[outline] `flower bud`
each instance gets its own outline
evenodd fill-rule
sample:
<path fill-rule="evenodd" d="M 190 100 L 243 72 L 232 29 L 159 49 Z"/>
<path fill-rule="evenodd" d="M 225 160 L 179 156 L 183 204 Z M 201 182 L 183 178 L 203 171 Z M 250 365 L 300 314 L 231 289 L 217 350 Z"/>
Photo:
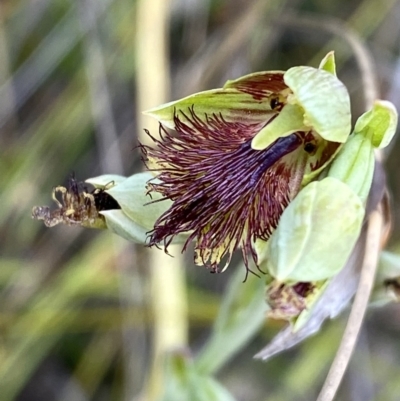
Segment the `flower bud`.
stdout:
<path fill-rule="evenodd" d="M 117 201 L 120 206 L 121 210 L 108 210 L 100 212 L 105 218 L 107 226 L 110 230 L 128 240 L 131 241 L 144 244 L 158 217 L 163 213 L 171 206 L 172 202 L 167 199 L 162 199 L 161 195 L 156 193 L 151 198 L 147 193 L 148 181 L 158 182 L 151 173 L 147 172 L 133 175 L 127 178 L 119 176 L 105 175 L 86 180 L 94 186 L 102 187 L 112 180 L 115 184 L 110 188 L 105 190 L 111 197 Z M 176 238 L 175 242 L 179 243 L 186 240 L 186 236 L 181 235 Z"/>
<path fill-rule="evenodd" d="M 329 168 L 328 176 L 336 178 L 347 184 L 360 198 L 365 205 L 369 193 L 372 181 L 375 163 L 374 152 L 374 147 L 381 148 L 387 146 L 396 131 L 397 123 L 397 112 L 393 105 L 387 101 L 377 100 L 371 110 L 365 113 L 358 119 L 353 133 L 345 144 L 341 149 L 338 155 L 334 160 Z"/>
<path fill-rule="evenodd" d="M 360 116 L 356 123 L 354 131 L 357 133 L 362 133 L 366 136 L 370 137 L 374 147 L 383 148 L 389 144 L 393 137 L 397 129 L 398 115 L 396 108 L 391 102 L 382 100 L 376 100 L 372 108 L 372 109 Z"/>

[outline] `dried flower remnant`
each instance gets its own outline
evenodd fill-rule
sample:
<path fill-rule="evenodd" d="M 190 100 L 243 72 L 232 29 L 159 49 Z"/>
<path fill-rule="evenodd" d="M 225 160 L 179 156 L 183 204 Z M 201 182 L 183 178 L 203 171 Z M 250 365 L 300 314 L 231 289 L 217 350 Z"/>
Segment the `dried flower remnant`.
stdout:
<path fill-rule="evenodd" d="M 308 282 L 299 282 L 291 285 L 274 281 L 268 285 L 266 294 L 267 298 L 267 303 L 271 308 L 267 313 L 267 317 L 272 319 L 287 320 L 291 320 L 299 316 L 308 306 L 308 298 L 313 295 L 315 288 L 315 284 Z"/>
<path fill-rule="evenodd" d="M 113 185 L 112 181 L 104 188 L 96 188 L 89 193 L 83 182 L 78 182 L 73 175 L 69 180 L 68 187 L 58 186 L 53 189 L 52 197 L 58 206 L 58 209 L 51 211 L 49 206 L 35 206 L 32 210 L 32 218 L 39 220 L 43 220 L 46 227 L 52 227 L 61 223 L 68 225 L 79 225 L 84 227 L 99 228 L 106 228 L 104 217 L 98 212 L 106 210 L 120 209 L 120 207 L 115 199 L 104 191 Z M 61 201 L 56 197 L 59 192 L 61 195 Z"/>

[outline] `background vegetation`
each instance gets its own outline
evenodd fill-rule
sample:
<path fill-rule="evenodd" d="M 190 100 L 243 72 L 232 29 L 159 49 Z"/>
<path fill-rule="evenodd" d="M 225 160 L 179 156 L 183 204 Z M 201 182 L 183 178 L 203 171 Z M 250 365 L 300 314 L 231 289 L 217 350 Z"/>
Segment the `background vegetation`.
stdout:
<path fill-rule="evenodd" d="M 235 267 L 220 275 L 212 275 L 192 263 L 192 253 L 167 261 L 162 252 L 133 245 L 109 233 L 60 226 L 50 230 L 30 218 L 32 205 L 49 204 L 52 187 L 64 183 L 73 170 L 81 180 L 105 173 L 130 175 L 142 169 L 139 152 L 135 148 L 142 128 L 147 127 L 138 113 L 138 108 L 153 106 L 200 90 L 221 86 L 225 80 L 259 70 L 285 69 L 294 65 L 310 64 L 315 66 L 327 50 L 335 49 L 338 65 L 338 74 L 350 90 L 355 117 L 363 111 L 362 88 L 356 62 L 347 43 L 326 31 L 329 24 L 340 27 L 340 20 L 364 38 L 374 57 L 382 98 L 390 100 L 400 109 L 400 2 L 368 0 L 334 1 L 310 0 L 273 1 L 263 0 L 179 0 L 160 2 L 149 0 L 2 0 L 0 4 L 0 361 L 0 401 L 105 400 L 139 400 L 152 398 L 149 378 L 158 368 L 154 362 L 155 324 L 158 320 L 154 313 L 154 277 L 158 277 L 151 265 L 170 273 L 175 261 L 186 282 L 187 306 L 181 307 L 189 329 L 188 340 L 192 353 L 196 354 L 206 341 L 228 283 L 235 279 Z M 325 325 L 321 332 L 298 347 L 263 363 L 251 359 L 283 325 L 266 321 L 255 338 L 226 364 L 215 368 L 218 380 L 239 400 L 254 401 L 315 400 L 340 340 L 345 316 Z M 337 399 L 348 400 L 398 400 L 400 392 L 400 310 L 397 304 L 369 312 L 357 349 Z M 398 172 L 398 140 L 387 159 L 388 182 L 393 198 L 394 229 L 390 245 L 393 250 L 400 249 L 400 176 Z M 163 43 L 155 44 L 154 37 L 164 39 L 169 54 L 166 60 L 160 59 Z"/>

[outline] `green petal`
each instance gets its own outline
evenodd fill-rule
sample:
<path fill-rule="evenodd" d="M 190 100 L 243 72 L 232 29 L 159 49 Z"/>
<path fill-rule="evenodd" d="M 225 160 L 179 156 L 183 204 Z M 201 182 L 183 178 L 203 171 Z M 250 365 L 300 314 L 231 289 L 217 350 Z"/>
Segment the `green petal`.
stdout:
<path fill-rule="evenodd" d="M 336 76 L 336 67 L 335 62 L 334 51 L 330 51 L 321 61 L 319 68 L 328 72 L 335 76 Z"/>
<path fill-rule="evenodd" d="M 327 279 L 338 273 L 343 267 L 359 235 L 364 215 L 364 209 L 360 199 L 347 185 L 332 177 L 328 177 L 318 182 L 314 182 L 305 187 L 284 211 L 277 227 L 269 241 L 269 257 L 266 263 L 268 271 L 278 280 L 282 282 L 313 282 Z"/>
<path fill-rule="evenodd" d="M 273 112 L 270 104 L 269 97 L 278 95 L 282 96 L 282 101 L 286 98 L 289 92 L 282 78 L 283 72 L 259 72 L 242 77 L 236 80 L 228 81 L 223 88 L 206 91 L 197 93 L 176 101 L 171 102 L 154 108 L 143 113 L 155 118 L 167 127 L 175 130 L 175 125 L 174 116 L 177 115 L 187 123 L 188 122 L 183 115 L 190 116 L 190 111 L 193 107 L 196 117 L 207 123 L 207 118 L 216 115 L 220 115 L 228 122 L 236 122 L 252 124 L 257 123 L 263 123 L 271 118 Z"/>
<path fill-rule="evenodd" d="M 279 115 L 272 121 L 259 131 L 257 135 L 252 139 L 251 147 L 256 150 L 261 150 L 265 149 L 278 139 L 278 138 L 288 136 L 297 131 L 302 131 L 307 129 L 304 125 L 303 121 L 304 119 L 304 112 L 300 106 L 296 105 L 287 104 L 283 108 Z"/>
<path fill-rule="evenodd" d="M 371 135 L 372 144 L 376 147 L 383 148 L 389 144 L 393 137 L 396 131 L 398 119 L 398 114 L 396 108 L 391 102 L 382 100 L 376 100 L 371 110 L 360 116 L 355 125 L 355 132 L 364 132 L 365 135 Z"/>
<path fill-rule="evenodd" d="M 303 66 L 290 68 L 284 75 L 285 82 L 293 92 L 293 96 L 288 100 L 299 105 L 304 109 L 304 124 L 312 128 L 323 138 L 329 141 L 342 143 L 346 141 L 350 132 L 351 128 L 350 99 L 346 88 L 336 77 L 329 72 L 319 69 Z"/>

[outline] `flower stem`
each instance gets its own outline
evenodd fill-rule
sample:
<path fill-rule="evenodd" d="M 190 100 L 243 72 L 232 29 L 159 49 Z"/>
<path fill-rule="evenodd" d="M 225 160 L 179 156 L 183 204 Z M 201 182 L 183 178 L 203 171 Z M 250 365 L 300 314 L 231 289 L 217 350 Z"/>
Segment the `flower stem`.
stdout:
<path fill-rule="evenodd" d="M 174 258 L 160 251 L 154 250 L 146 262 L 150 268 L 151 308 L 153 320 L 153 338 L 152 359 L 143 397 L 146 401 L 152 401 L 159 398 L 164 387 L 163 382 L 164 365 L 163 361 L 165 353 L 174 349 L 186 347 L 187 343 L 187 306 L 185 280 L 183 264 L 178 253 Z M 158 133 L 158 123 L 140 113 L 144 110 L 167 101 L 169 96 L 170 79 L 169 74 L 169 60 L 167 40 L 168 34 L 169 11 L 172 7 L 169 0 L 139 0 L 137 4 L 136 35 L 137 87 L 138 98 L 137 105 L 138 126 L 139 140 L 145 145 L 148 141 L 148 136 L 144 134 L 144 127 L 154 133 Z M 172 245 L 168 252 L 173 253 Z"/>

